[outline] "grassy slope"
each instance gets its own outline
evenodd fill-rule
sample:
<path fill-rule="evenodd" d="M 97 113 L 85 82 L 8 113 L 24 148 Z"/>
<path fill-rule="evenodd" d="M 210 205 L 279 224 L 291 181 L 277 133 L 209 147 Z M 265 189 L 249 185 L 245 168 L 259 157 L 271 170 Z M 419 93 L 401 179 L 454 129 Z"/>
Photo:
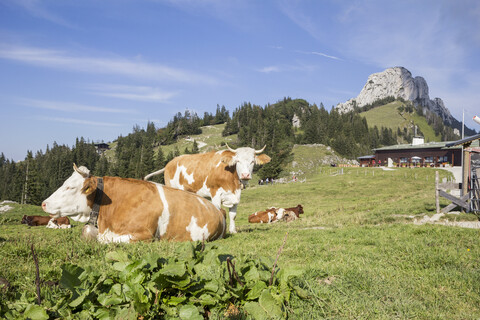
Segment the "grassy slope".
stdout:
<path fill-rule="evenodd" d="M 228 137 L 222 137 L 222 132 L 226 124 L 215 125 L 202 127 L 202 133 L 198 135 L 193 135 L 188 138 L 197 140 L 197 144 L 201 142 L 208 144 L 200 149 L 200 152 L 209 151 L 209 150 L 218 149 L 223 142 L 227 143 L 232 142 L 236 140 L 236 135 L 226 136 Z M 165 157 L 171 152 L 175 152 L 174 151 L 177 147 L 181 155 L 184 153 L 185 148 L 192 149 L 193 145 L 193 140 L 191 141 L 186 140 L 186 137 L 183 137 L 176 142 L 172 144 L 161 147 Z M 113 161 L 116 145 L 116 141 L 109 144 L 111 149 L 106 152 L 109 161 Z M 157 152 L 158 148 L 154 151 Z"/>
<path fill-rule="evenodd" d="M 477 230 L 464 229 L 434 225 L 413 225 L 407 216 L 421 216 L 434 213 L 434 169 L 401 169 L 394 171 L 382 171 L 372 168 L 344 168 L 341 176 L 339 168 L 315 167 L 308 175 L 305 183 L 292 183 L 280 185 L 250 187 L 243 191 L 237 219 L 238 233 L 216 242 L 226 253 L 262 255 L 274 258 L 287 231 L 288 239 L 278 261 L 279 266 L 301 265 L 305 271 L 301 284 L 312 296 L 307 300 L 293 299 L 289 307 L 290 318 L 316 319 L 320 318 L 363 319 L 411 318 L 424 319 L 471 319 L 480 317 L 480 274 L 477 269 L 480 256 L 480 240 Z M 41 278 L 45 280 L 59 279 L 61 263 L 72 262 L 83 266 L 91 264 L 103 268 L 105 254 L 110 251 L 121 250 L 138 257 L 150 252 L 156 252 L 167 255 L 182 244 L 165 242 L 101 245 L 80 240 L 81 225 L 65 230 L 28 227 L 19 223 L 22 214 L 41 214 L 40 207 L 15 205 L 15 210 L 0 215 L 0 276 L 6 278 L 19 290 L 34 295 L 35 270 L 29 247 L 34 242 L 39 258 Z M 253 212 L 272 206 L 294 206 L 300 203 L 305 207 L 305 213 L 300 220 L 288 224 L 258 225 L 247 224 L 247 216 Z M 449 173 L 440 170 L 441 179 Z M 46 294 L 49 289 L 44 286 L 42 293 Z M 442 206 L 448 204 L 442 200 Z"/>
<path fill-rule="evenodd" d="M 418 126 L 418 127 L 424 135 L 426 142 L 435 141 L 440 141 L 440 137 L 435 135 L 433 128 L 429 126 L 424 117 L 418 116 L 415 112 L 410 114 L 405 112 L 402 114 L 396 109 L 404 104 L 399 101 L 395 101 L 375 108 L 360 114 L 366 118 L 369 126 L 374 128 L 375 124 L 379 129 L 383 126 L 384 127 L 391 128 L 395 133 L 399 127 L 403 132 L 403 128 L 407 127 L 410 130 L 412 123 Z"/>

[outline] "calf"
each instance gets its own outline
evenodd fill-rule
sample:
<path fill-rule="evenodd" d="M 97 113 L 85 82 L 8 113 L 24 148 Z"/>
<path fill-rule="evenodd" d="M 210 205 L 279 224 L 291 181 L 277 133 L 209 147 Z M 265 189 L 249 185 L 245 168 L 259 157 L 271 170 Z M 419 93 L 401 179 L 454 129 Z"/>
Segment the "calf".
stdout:
<path fill-rule="evenodd" d="M 303 208 L 303 206 L 299 204 L 299 205 L 295 206 L 297 207 L 287 208 L 284 210 L 289 211 L 293 211 L 298 219 L 301 216 L 299 215 L 304 213 Z"/>
<path fill-rule="evenodd" d="M 76 221 L 88 222 L 94 203 L 99 205 L 98 216 L 98 230 L 90 224 L 84 230 L 84 236 L 94 237 L 102 243 L 117 242 L 129 242 L 156 238 L 180 241 L 194 240 L 215 240 L 223 237 L 226 230 L 226 223 L 224 214 L 209 201 L 192 193 L 164 186 L 156 183 L 139 180 L 115 177 L 99 177 L 91 176 L 89 170 L 84 167 L 77 168 L 74 164 L 74 171 L 71 177 L 67 179 L 61 187 L 42 203 L 43 210 L 55 218 L 69 216 Z M 100 197 L 99 204 L 95 199 Z"/>
<path fill-rule="evenodd" d="M 304 213 L 302 205 L 298 204 L 296 207 L 288 208 L 277 208 L 273 207 L 268 209 L 264 211 L 260 211 L 256 212 L 249 216 L 248 221 L 251 223 L 270 223 L 280 221 L 282 220 L 288 222 L 298 219 L 300 215 Z"/>
<path fill-rule="evenodd" d="M 258 211 L 250 215 L 248 218 L 249 223 L 269 223 L 273 222 L 277 220 L 277 217 L 276 208 L 271 208 L 264 211 Z"/>
<path fill-rule="evenodd" d="M 31 216 L 24 215 L 22 218 L 21 222 L 22 224 L 26 224 L 29 226 L 47 226 L 52 223 L 58 226 L 63 225 L 70 225 L 70 220 L 66 217 L 61 217 L 54 219 L 48 216 L 41 216 L 37 215 Z"/>

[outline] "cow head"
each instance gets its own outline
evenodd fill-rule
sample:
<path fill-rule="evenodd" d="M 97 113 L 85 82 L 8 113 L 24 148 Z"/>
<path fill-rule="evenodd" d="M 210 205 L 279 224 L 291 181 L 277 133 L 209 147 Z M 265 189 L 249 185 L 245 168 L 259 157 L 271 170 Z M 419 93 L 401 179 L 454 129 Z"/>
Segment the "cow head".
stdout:
<path fill-rule="evenodd" d="M 96 191 L 96 185 L 97 179 L 90 176 L 90 172 L 86 167 L 82 166 L 79 169 L 74 163 L 74 173 L 64 182 L 62 186 L 58 189 L 42 203 L 42 208 L 45 212 L 49 213 L 51 217 L 56 218 L 66 216 L 70 216 L 73 220 L 81 222 L 88 222 L 91 208 L 88 204 L 87 197 L 91 194 Z"/>
<path fill-rule="evenodd" d="M 26 215 L 25 214 L 22 218 L 21 223 L 24 224 L 29 224 L 29 220 L 30 220 L 28 216 Z"/>
<path fill-rule="evenodd" d="M 227 143 L 227 148 L 235 154 L 232 156 L 225 155 L 222 159 L 222 162 L 226 163 L 228 167 L 229 166 L 236 166 L 236 171 L 238 176 L 240 180 L 250 180 L 252 177 L 252 175 L 254 164 L 264 164 L 270 162 L 271 158 L 265 154 L 261 154 L 264 150 L 266 146 L 259 150 L 256 150 L 252 148 L 246 147 L 239 148 L 235 149 L 230 148 Z"/>

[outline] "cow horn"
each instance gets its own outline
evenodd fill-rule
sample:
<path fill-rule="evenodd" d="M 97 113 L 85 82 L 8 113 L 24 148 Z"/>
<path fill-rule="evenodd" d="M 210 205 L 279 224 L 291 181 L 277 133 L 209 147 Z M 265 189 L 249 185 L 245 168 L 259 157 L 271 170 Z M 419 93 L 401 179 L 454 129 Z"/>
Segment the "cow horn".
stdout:
<path fill-rule="evenodd" d="M 74 170 L 85 178 L 88 178 L 89 177 L 89 173 L 86 173 L 82 171 L 77 167 L 75 163 L 73 165 Z"/>
<path fill-rule="evenodd" d="M 263 148 L 259 150 L 255 150 L 255 153 L 258 154 L 262 153 L 265 149 L 266 147 L 266 146 L 265 144 Z"/>
<path fill-rule="evenodd" d="M 227 147 L 231 152 L 235 153 L 236 151 L 237 150 L 233 149 L 229 146 L 228 146 L 227 142 L 226 144 Z"/>

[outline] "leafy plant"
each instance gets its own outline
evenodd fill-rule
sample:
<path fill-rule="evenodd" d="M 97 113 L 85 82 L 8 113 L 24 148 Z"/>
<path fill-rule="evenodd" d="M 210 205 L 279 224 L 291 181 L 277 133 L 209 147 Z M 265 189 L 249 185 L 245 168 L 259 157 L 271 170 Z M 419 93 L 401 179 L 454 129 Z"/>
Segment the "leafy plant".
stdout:
<path fill-rule="evenodd" d="M 301 275 L 298 269 L 286 269 L 276 272 L 272 285 L 269 285 L 273 263 L 270 259 L 261 257 L 234 257 L 224 253 L 215 245 L 196 243 L 187 243 L 178 250 L 174 257 L 164 258 L 156 254 L 150 254 L 141 259 L 133 259 L 124 252 L 114 251 L 106 255 L 107 268 L 103 270 L 87 267 L 83 268 L 77 265 L 68 263 L 63 265 L 60 286 L 64 289 L 60 297 L 43 303 L 49 308 L 44 309 L 25 297 L 7 306 L 10 310 L 3 315 L 8 319 L 13 319 L 22 314 L 27 317 L 46 320 L 49 316 L 64 318 L 134 319 L 141 317 L 145 319 L 159 318 L 204 319 L 204 315 L 211 317 L 236 316 L 248 313 L 256 319 L 277 319 L 286 318 L 286 307 L 293 289 L 289 283 L 291 277 Z"/>

